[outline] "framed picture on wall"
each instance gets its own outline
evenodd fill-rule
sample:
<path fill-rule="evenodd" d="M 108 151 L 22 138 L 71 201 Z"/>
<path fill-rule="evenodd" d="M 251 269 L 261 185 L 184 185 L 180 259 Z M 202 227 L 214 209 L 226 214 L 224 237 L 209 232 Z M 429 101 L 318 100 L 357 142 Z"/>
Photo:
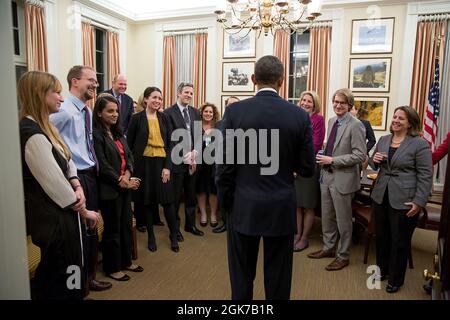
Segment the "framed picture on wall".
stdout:
<path fill-rule="evenodd" d="M 389 97 L 361 97 L 357 96 L 359 97 L 355 97 L 355 106 L 358 111 L 361 118 L 369 121 L 374 131 L 385 131 L 387 124 L 388 103 Z"/>
<path fill-rule="evenodd" d="M 246 62 L 223 62 L 222 85 L 222 92 L 254 92 L 254 85 L 251 79 L 252 73 L 253 75 L 255 62 L 251 61 Z"/>
<path fill-rule="evenodd" d="M 351 54 L 386 53 L 392 53 L 393 49 L 394 21 L 394 17 L 390 18 L 375 19 L 361 20 L 352 20 L 352 31 Z"/>
<path fill-rule="evenodd" d="M 350 89 L 355 92 L 389 92 L 391 68 L 391 58 L 354 58 L 350 59 L 349 86 Z"/>
<path fill-rule="evenodd" d="M 239 98 L 239 100 L 244 100 L 253 97 L 253 95 L 241 95 L 235 94 L 237 95 L 231 94 L 229 95 L 222 95 L 221 104 L 221 108 L 220 113 L 221 111 L 221 115 L 223 115 L 225 111 L 225 101 L 231 96 L 233 96 Z"/>
<path fill-rule="evenodd" d="M 242 29 L 239 31 L 235 31 L 232 29 L 224 30 L 223 54 L 223 58 L 252 58 L 256 57 L 256 33 L 248 30 L 249 29 Z"/>

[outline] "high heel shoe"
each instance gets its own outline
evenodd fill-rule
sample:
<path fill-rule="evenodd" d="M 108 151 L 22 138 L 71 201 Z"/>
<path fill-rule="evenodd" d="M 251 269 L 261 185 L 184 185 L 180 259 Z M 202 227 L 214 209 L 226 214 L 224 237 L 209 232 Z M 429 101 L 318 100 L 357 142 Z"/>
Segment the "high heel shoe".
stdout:
<path fill-rule="evenodd" d="M 202 227 L 206 227 L 207 225 L 207 221 L 201 221 L 200 224 Z"/>
<path fill-rule="evenodd" d="M 157 251 L 157 247 L 155 239 L 154 234 L 150 234 L 152 235 L 149 235 L 148 242 L 148 249 L 152 252 L 153 252 Z"/>
<path fill-rule="evenodd" d="M 213 222 L 212 220 L 210 223 L 210 225 L 213 229 L 214 228 L 218 226 L 218 222 L 216 221 Z"/>
<path fill-rule="evenodd" d="M 170 236 L 171 246 L 171 250 L 177 253 L 178 251 L 179 253 L 179 247 L 178 243 L 177 238 L 176 236 Z"/>

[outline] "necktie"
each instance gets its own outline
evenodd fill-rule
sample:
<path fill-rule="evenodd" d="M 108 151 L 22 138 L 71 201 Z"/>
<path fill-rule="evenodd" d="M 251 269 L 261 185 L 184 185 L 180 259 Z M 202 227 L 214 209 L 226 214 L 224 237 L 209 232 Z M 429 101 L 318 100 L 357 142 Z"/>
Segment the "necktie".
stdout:
<path fill-rule="evenodd" d="M 189 128 L 190 126 L 190 121 L 188 113 L 188 107 L 185 107 L 183 110 L 183 116 L 187 127 Z"/>
<path fill-rule="evenodd" d="M 84 111 L 85 121 L 85 133 L 88 146 L 88 149 L 96 166 L 97 172 L 98 174 L 98 163 L 93 145 L 93 141 L 91 138 L 91 119 L 89 111 L 87 107 L 85 106 L 83 110 Z"/>
<path fill-rule="evenodd" d="M 339 126 L 338 120 L 336 120 L 333 126 L 328 139 L 326 147 L 325 154 L 327 156 L 331 156 L 333 151 L 335 141 L 337 133 L 337 130 Z"/>

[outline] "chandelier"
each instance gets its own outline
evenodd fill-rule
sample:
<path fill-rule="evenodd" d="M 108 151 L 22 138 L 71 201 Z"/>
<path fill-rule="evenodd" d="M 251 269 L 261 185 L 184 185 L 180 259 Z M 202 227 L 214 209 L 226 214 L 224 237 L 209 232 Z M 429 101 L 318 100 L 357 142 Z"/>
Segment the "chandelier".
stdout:
<path fill-rule="evenodd" d="M 321 7 L 321 0 L 223 0 L 217 0 L 217 7 L 215 13 L 217 16 L 217 22 L 221 23 L 227 33 L 236 34 L 243 30 L 247 30 L 244 37 L 252 30 L 258 31 L 258 38 L 263 31 L 266 37 L 270 31 L 273 35 L 276 29 L 280 29 L 290 33 L 303 33 L 311 27 L 317 17 L 321 15 L 320 11 Z M 227 12 L 229 12 L 230 22 L 227 18 Z"/>

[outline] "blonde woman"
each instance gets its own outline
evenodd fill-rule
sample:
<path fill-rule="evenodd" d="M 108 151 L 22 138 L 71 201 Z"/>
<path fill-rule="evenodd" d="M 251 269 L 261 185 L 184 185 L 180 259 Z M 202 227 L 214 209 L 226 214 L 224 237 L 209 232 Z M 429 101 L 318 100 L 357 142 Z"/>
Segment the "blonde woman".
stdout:
<path fill-rule="evenodd" d="M 82 259 L 83 253 L 81 234 L 80 217 L 89 220 L 95 227 L 99 220 L 99 216 L 96 212 L 87 210 L 85 204 L 85 197 L 77 175 L 77 171 L 68 148 L 60 136 L 57 130 L 49 121 L 49 115 L 58 111 L 63 100 L 61 94 L 61 84 L 52 74 L 34 71 L 25 73 L 18 82 L 18 96 L 21 107 L 20 122 L 20 130 L 26 217 L 27 225 L 34 244 L 41 248 L 41 259 L 35 275 L 36 288 L 35 299 L 83 299 L 83 288 L 69 290 L 66 284 L 71 273 L 67 272 L 69 266 L 83 267 Z"/>

